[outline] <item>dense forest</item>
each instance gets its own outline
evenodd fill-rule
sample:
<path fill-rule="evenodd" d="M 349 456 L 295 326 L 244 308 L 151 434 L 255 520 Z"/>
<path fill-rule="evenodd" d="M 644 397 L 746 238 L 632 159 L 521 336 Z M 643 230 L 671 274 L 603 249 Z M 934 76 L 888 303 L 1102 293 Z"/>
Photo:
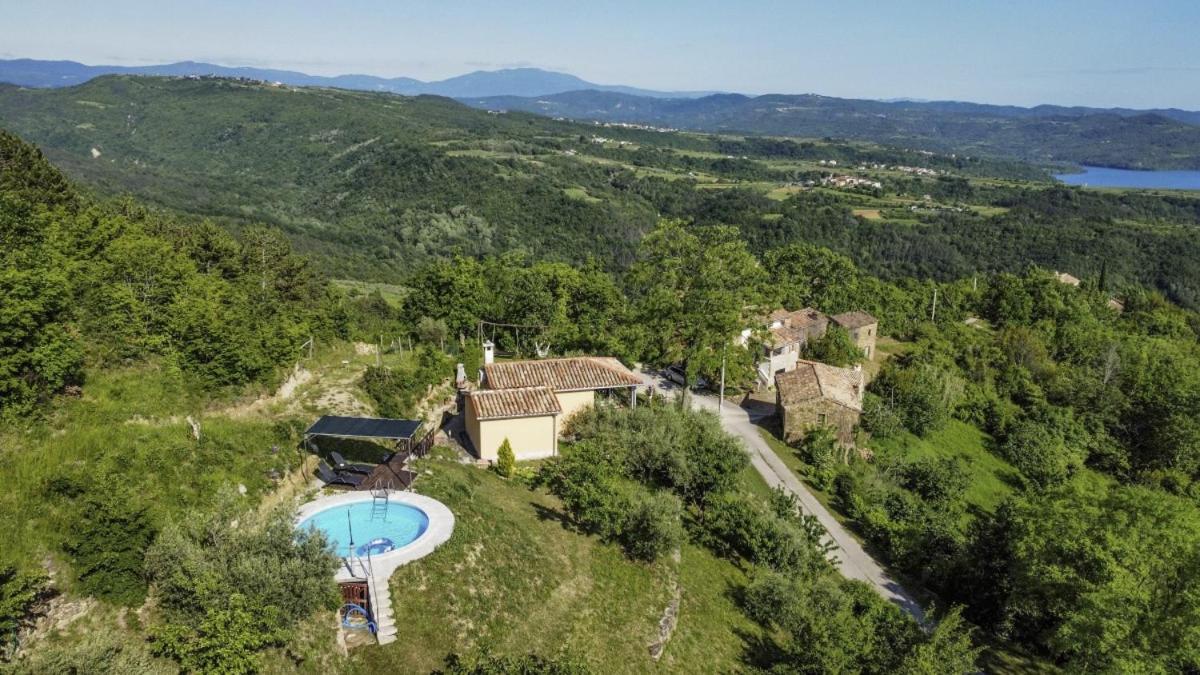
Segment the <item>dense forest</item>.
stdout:
<path fill-rule="evenodd" d="M 434 97 L 415 98 L 215 80 L 103 77 L 81 86 L 54 90 L 2 89 L 0 112 L 11 129 L 40 144 L 52 159 L 99 194 L 130 194 L 195 218 L 210 218 L 237 231 L 259 221 L 275 225 L 322 270 L 334 277 L 401 282 L 413 267 L 435 257 L 492 255 L 519 250 L 536 258 L 581 264 L 593 259 L 608 271 L 623 270 L 634 258 L 638 242 L 662 216 L 737 225 L 756 253 L 793 240 L 817 243 L 849 256 L 866 271 L 892 280 L 915 275 L 946 281 L 979 272 L 1023 272 L 1029 263 L 1098 279 L 1102 266 L 1115 293 L 1126 283 L 1156 288 L 1178 303 L 1194 307 L 1197 300 L 1196 197 L 1107 192 L 1048 186 L 1045 172 L 1030 165 L 853 143 L 667 133 L 576 124 L 517 113 L 493 115 Z M 843 172 L 880 182 L 880 188 L 833 190 L 819 185 L 824 177 Z"/>

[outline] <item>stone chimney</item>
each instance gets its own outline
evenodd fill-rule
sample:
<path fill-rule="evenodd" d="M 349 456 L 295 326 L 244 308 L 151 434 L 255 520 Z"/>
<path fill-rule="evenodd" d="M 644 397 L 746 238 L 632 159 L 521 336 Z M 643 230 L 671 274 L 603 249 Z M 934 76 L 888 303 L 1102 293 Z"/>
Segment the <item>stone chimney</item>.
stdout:
<path fill-rule="evenodd" d="M 483 352 L 483 361 L 484 365 L 488 365 L 494 363 L 494 348 L 495 346 L 493 342 L 489 340 L 485 340 L 482 344 Z"/>

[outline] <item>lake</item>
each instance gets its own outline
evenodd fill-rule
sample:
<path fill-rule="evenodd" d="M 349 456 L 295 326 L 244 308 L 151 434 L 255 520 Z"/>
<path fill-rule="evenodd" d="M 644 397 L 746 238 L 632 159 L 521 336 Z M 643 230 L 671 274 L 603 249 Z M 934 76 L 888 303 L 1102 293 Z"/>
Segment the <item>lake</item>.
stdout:
<path fill-rule="evenodd" d="M 1200 190 L 1200 171 L 1192 170 L 1148 171 L 1129 170 L 1088 166 L 1084 166 L 1085 171 L 1081 173 L 1057 174 L 1055 177 L 1067 184 L 1095 187 L 1111 187 L 1153 189 L 1181 189 Z"/>

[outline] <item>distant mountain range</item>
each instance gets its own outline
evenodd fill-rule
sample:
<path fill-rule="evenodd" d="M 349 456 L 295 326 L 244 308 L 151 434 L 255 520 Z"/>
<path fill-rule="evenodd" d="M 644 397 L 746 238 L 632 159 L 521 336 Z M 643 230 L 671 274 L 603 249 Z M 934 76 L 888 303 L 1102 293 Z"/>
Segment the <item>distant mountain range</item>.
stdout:
<path fill-rule="evenodd" d="M 958 102 L 886 101 L 836 98 L 810 94 L 747 96 L 739 94 L 719 94 L 689 99 L 644 97 L 613 92 L 579 91 L 534 97 L 515 96 L 460 98 L 466 104 L 491 110 L 522 111 L 577 120 L 631 123 L 699 131 L 861 140 L 918 149 L 971 155 L 1014 158 L 1039 163 L 1074 163 L 1136 169 L 1200 169 L 1200 113 L 1178 110 L 1103 109 L 1044 105 L 1031 108 Z"/>
<path fill-rule="evenodd" d="M 594 90 L 649 97 L 691 98 L 707 95 L 714 92 L 665 92 L 618 85 L 603 85 L 589 82 L 573 75 L 534 68 L 522 68 L 472 72 L 443 80 L 427 82 L 407 77 L 386 78 L 367 75 L 352 74 L 333 76 L 316 76 L 294 71 L 243 67 L 233 67 L 189 61 L 161 65 L 133 66 L 88 65 L 72 61 L 16 59 L 0 61 L 0 81 L 22 86 L 43 88 L 73 86 L 102 75 L 121 74 L 163 76 L 204 76 L 239 77 L 298 86 L 318 86 L 392 93 L 406 95 L 432 94 L 456 98 L 501 96 L 505 95 L 534 97 L 579 90 Z"/>
<path fill-rule="evenodd" d="M 453 98 L 479 109 L 522 111 L 577 120 L 632 123 L 699 131 L 851 139 L 931 151 L 1015 159 L 1042 164 L 1081 164 L 1140 169 L 1200 169 L 1200 112 L 1172 109 L 1089 108 L 1048 105 L 1025 107 L 949 101 L 844 99 L 811 94 L 750 96 L 730 93 L 654 91 L 619 85 L 598 85 L 569 74 L 526 68 L 474 72 L 430 83 L 406 77 L 384 78 L 366 75 L 314 76 L 299 72 L 187 62 L 147 66 L 88 66 L 75 61 L 0 60 L 0 82 L 26 87 L 51 88 L 79 85 L 101 75 L 202 76 L 238 77 L 297 86 L 316 86 L 410 95 L 430 94 Z"/>

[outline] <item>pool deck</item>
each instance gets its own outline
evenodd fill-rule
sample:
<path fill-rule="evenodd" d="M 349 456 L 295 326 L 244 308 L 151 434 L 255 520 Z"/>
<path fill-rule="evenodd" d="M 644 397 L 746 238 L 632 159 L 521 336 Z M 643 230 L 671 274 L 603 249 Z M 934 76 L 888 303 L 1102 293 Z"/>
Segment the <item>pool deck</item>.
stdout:
<path fill-rule="evenodd" d="M 425 532 L 411 543 L 390 552 L 371 556 L 369 565 L 359 563 L 367 559 L 351 561 L 344 559 L 335 576 L 338 582 L 367 579 L 369 585 L 373 616 L 377 627 L 376 637 L 381 645 L 395 640 L 397 631 L 393 619 L 389 581 L 396 569 L 431 553 L 450 538 L 456 522 L 453 513 L 442 503 L 429 497 L 411 492 L 388 490 L 388 504 L 402 504 L 419 509 L 425 513 L 429 521 Z M 295 521 L 297 525 L 316 513 L 330 508 L 374 500 L 371 492 L 351 491 L 321 497 L 300 507 Z"/>

